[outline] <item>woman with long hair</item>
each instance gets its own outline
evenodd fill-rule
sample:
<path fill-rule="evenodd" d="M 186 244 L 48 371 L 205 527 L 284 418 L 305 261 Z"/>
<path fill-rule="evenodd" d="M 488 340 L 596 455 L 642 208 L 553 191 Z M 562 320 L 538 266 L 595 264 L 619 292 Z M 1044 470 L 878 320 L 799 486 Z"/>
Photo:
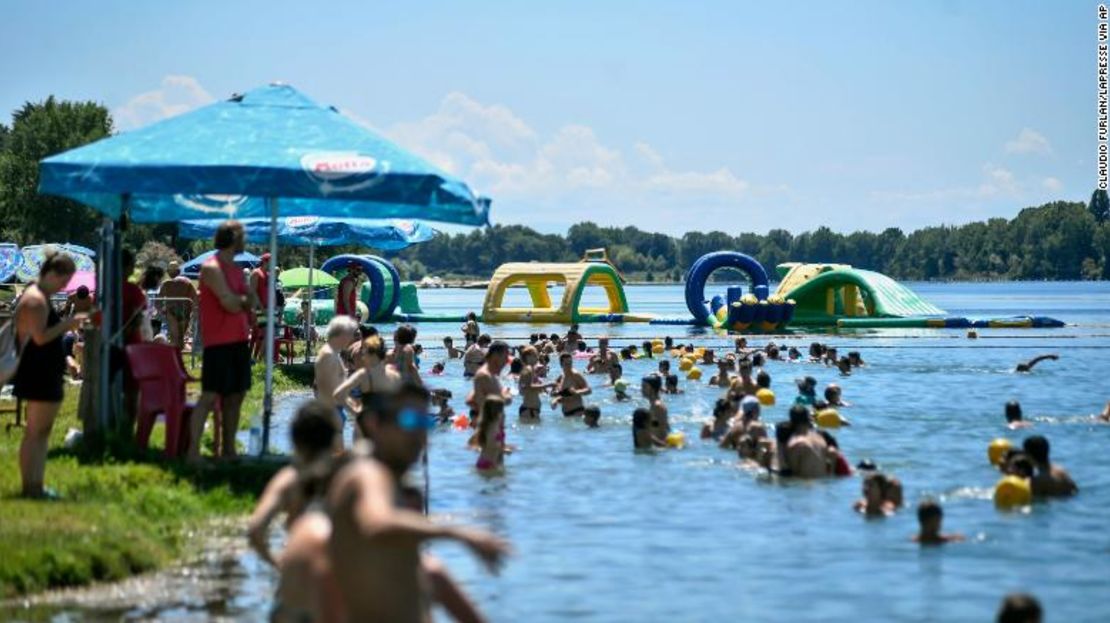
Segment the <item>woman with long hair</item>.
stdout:
<path fill-rule="evenodd" d="M 20 448 L 20 465 L 22 480 L 22 495 L 33 498 L 56 497 L 56 493 L 43 487 L 49 437 L 64 396 L 64 375 L 66 371 L 66 357 L 62 339 L 65 334 L 80 327 L 87 316 L 76 314 L 63 319 L 54 308 L 50 299 L 67 285 L 76 270 L 73 258 L 59 253 L 47 257 L 41 266 L 38 280 L 27 287 L 16 305 L 15 318 L 17 340 L 22 347 L 19 365 L 13 380 L 14 389 L 13 394 L 25 403 L 27 424 Z"/>

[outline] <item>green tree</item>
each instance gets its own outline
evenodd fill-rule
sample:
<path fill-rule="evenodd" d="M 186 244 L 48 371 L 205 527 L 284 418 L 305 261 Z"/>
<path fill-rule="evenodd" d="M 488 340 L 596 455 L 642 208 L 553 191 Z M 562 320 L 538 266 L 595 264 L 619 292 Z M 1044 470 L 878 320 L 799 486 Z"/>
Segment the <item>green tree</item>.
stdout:
<path fill-rule="evenodd" d="M 0 133 L 0 234 L 4 239 L 23 244 L 50 242 L 73 242 L 95 246 L 98 217 L 94 211 L 72 200 L 38 194 L 38 162 L 43 158 L 108 136 L 112 130 L 112 122 L 108 110 L 98 103 L 59 101 L 52 96 L 41 102 L 25 104 L 13 114 L 11 127 Z"/>
<path fill-rule="evenodd" d="M 1106 190 L 1096 189 L 1092 194 L 1088 209 L 1090 213 L 1098 223 L 1106 222 L 1110 217 L 1110 198 Z"/>

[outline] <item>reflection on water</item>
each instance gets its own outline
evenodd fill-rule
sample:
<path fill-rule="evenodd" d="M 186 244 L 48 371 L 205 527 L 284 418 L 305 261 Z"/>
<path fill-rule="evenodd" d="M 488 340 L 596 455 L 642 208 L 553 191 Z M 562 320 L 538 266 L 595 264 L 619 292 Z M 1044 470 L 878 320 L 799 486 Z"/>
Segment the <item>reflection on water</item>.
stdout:
<path fill-rule="evenodd" d="M 1110 343 L 1101 327 L 1110 326 L 1109 284 L 962 284 L 915 286 L 923 295 L 956 314 L 1007 315 L 1064 306 L 1056 315 L 1076 325 L 1059 331 L 983 331 L 984 339 L 970 343 L 960 331 L 868 331 L 820 337 L 843 350 L 859 349 L 870 365 L 847 379 L 822 366 L 774 362 L 768 366 L 780 402 L 762 416 L 770 423 L 785 418 L 795 376 L 814 375 L 822 385 L 837 381 L 853 406 L 845 410 L 853 425 L 835 433 L 852 463 L 869 457 L 902 479 L 909 508 L 888 519 L 866 522 L 850 509 L 860 487 L 857 478 L 811 483 L 780 481 L 738 466 L 733 456 L 695 438 L 718 392 L 700 383 L 683 382 L 685 394 L 667 399 L 673 423 L 691 442 L 686 450 L 647 454 L 631 452 L 630 415 L 637 402 L 615 403 L 610 391 L 597 387 L 591 399 L 603 409 L 602 428 L 593 430 L 545 411 L 541 425 L 509 425 L 508 442 L 517 446 L 504 476 L 491 479 L 476 474 L 464 432 L 437 430 L 430 441 L 431 510 L 438 518 L 485 526 L 509 538 L 517 551 L 500 576 L 491 578 L 467 551 L 447 543 L 433 547 L 494 621 L 756 620 L 761 621 L 989 621 L 1003 593 L 1029 589 L 1041 598 L 1052 621 L 1110 621 L 1105 595 L 1110 545 L 1104 514 L 1110 503 L 1110 428 L 1092 419 L 1106 401 Z M 261 620 L 268 608 L 273 576 L 233 533 L 214 541 L 200 560 L 137 582 L 51 597 L 33 610 L 7 610 L 8 617 L 60 620 Z M 1028 432 L 1011 432 L 1003 426 L 1002 404 L 1018 398 L 1036 431 L 1051 438 L 1053 458 L 1067 466 L 1082 489 L 1074 500 L 1038 505 L 1027 513 L 997 513 L 989 498 L 997 474 L 986 462 L 986 444 L 996 436 L 1019 443 Z M 924 550 L 908 541 L 917 527 L 912 505 L 925 496 L 937 496 L 945 506 L 945 529 L 966 533 L 969 542 Z M 611 334 L 617 346 L 668 333 L 724 348 L 729 339 L 687 327 L 599 326 L 583 327 L 587 335 Z M 629 288 L 633 310 L 676 315 L 682 311 L 680 288 Z M 478 308 L 482 292 L 426 291 L 421 302 L 428 312 Z M 430 385 L 452 389 L 458 411 L 468 390 L 456 361 L 444 377 L 427 377 Z M 301 396 L 281 400 L 271 439 L 287 449 L 288 418 Z M 1029 376 L 1012 373 L 1014 364 L 1041 352 L 1060 352 L 1060 362 L 1047 362 Z M 496 335 L 520 337 L 557 328 L 507 325 L 485 327 Z M 421 341 L 432 347 L 438 336 L 458 333 L 455 325 L 422 325 Z M 655 367 L 654 361 L 628 363 L 625 376 L 637 378 Z M 427 369 L 443 352 L 429 347 L 422 366 Z M 813 337 L 775 338 L 803 348 Z"/>

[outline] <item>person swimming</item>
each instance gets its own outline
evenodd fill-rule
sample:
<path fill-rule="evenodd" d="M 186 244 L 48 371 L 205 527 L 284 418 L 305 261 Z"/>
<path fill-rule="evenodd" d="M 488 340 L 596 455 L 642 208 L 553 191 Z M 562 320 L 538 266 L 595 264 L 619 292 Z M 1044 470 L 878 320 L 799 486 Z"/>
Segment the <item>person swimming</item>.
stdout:
<path fill-rule="evenodd" d="M 922 545 L 941 545 L 946 543 L 963 541 L 965 537 L 961 534 L 955 533 L 945 534 L 941 532 L 943 519 L 943 509 L 935 500 L 927 499 L 918 504 L 917 515 L 920 527 L 920 532 L 911 539 Z"/>
<path fill-rule="evenodd" d="M 731 402 L 726 398 L 721 398 L 716 401 L 713 411 L 713 418 L 708 423 L 703 424 L 700 435 L 702 439 L 721 440 L 730 429 L 730 421 L 736 412 L 735 408 Z"/>
<path fill-rule="evenodd" d="M 797 378 L 795 382 L 799 392 L 794 402 L 797 405 L 812 406 L 817 402 L 816 393 L 817 380 L 811 376 Z"/>
<path fill-rule="evenodd" d="M 1004 412 L 1007 423 L 1007 427 L 1012 430 L 1031 427 L 1033 423 L 1023 420 L 1023 414 L 1021 404 L 1016 400 L 1012 400 L 1006 403 Z"/>
<path fill-rule="evenodd" d="M 891 479 L 881 472 L 871 472 L 864 477 L 861 484 L 862 492 L 862 497 L 854 503 L 854 509 L 862 514 L 873 517 L 880 517 L 894 514 L 898 506 L 889 494 L 892 487 Z"/>
<path fill-rule="evenodd" d="M 1025 362 L 1017 364 L 1014 372 L 1023 373 L 1030 373 L 1036 365 L 1042 361 L 1049 360 L 1055 361 L 1059 359 L 1059 356 L 1055 354 L 1048 354 L 1035 357 Z"/>
<path fill-rule="evenodd" d="M 583 415 L 583 423 L 589 428 L 599 428 L 601 413 L 600 408 L 594 405 L 590 405 L 585 408 Z"/>
<path fill-rule="evenodd" d="M 654 433 L 650 424 L 651 419 L 651 415 L 648 409 L 640 407 L 635 409 L 632 416 L 632 432 L 634 445 L 634 449 L 641 450 L 647 450 L 655 448 L 665 448 L 666 444 L 665 440 Z"/>
<path fill-rule="evenodd" d="M 717 360 L 718 372 L 710 380 L 710 385 L 723 389 L 729 389 L 731 382 L 730 370 L 732 366 L 732 361 L 725 359 Z"/>
<path fill-rule="evenodd" d="M 673 395 L 684 393 L 683 390 L 679 389 L 678 382 L 678 376 L 674 374 L 668 374 L 665 379 L 665 384 L 664 393 Z"/>
<path fill-rule="evenodd" d="M 1078 487 L 1066 470 L 1059 466 L 1050 462 L 1049 455 L 1050 446 L 1046 437 L 1039 435 L 1026 438 L 1023 442 L 1023 449 L 1033 462 L 1036 471 L 1031 480 L 1031 488 L 1034 497 L 1065 497 L 1074 495 L 1078 493 Z"/>
<path fill-rule="evenodd" d="M 1043 617 L 1043 612 L 1041 604 L 1033 595 L 1026 593 L 1011 593 L 1004 597 L 996 617 L 996 623 L 1042 623 Z"/>
<path fill-rule="evenodd" d="M 843 400 L 841 387 L 834 383 L 829 383 L 824 390 L 824 396 L 828 406 L 837 407 L 850 407 L 851 404 Z"/>

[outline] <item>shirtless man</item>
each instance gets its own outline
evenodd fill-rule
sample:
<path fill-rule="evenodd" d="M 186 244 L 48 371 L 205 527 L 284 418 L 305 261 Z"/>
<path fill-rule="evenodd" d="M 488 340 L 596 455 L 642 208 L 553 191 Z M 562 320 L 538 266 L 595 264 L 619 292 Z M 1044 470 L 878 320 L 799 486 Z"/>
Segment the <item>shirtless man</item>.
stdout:
<path fill-rule="evenodd" d="M 1065 469 L 1049 461 L 1049 442 L 1044 436 L 1036 435 L 1024 439 L 1023 448 L 1025 452 L 1033 462 L 1035 467 L 1035 474 L 1030 483 L 1034 497 L 1066 497 L 1078 493 L 1078 487 Z"/>
<path fill-rule="evenodd" d="M 174 261 L 169 264 L 167 271 L 169 279 L 161 284 L 158 293 L 162 314 L 166 321 L 170 342 L 174 347 L 180 350 L 184 348 L 184 340 L 190 326 L 192 312 L 197 302 L 197 291 L 189 279 L 181 275 L 179 262 Z"/>
<path fill-rule="evenodd" d="M 1047 354 L 1038 356 L 1026 362 L 1020 363 L 1016 366 L 1015 371 L 1021 373 L 1026 373 L 1031 372 L 1034 367 L 1040 362 L 1044 360 L 1052 360 L 1054 361 L 1059 359 L 1058 355 L 1054 354 Z"/>
<path fill-rule="evenodd" d="M 485 362 L 487 354 L 486 349 L 491 345 L 491 339 L 489 335 L 483 334 L 470 344 L 463 355 L 464 377 L 469 378 L 473 377 Z"/>
<path fill-rule="evenodd" d="M 718 371 L 710 380 L 710 385 L 722 389 L 726 389 L 730 388 L 732 379 L 730 372 L 733 362 L 727 359 L 722 359 L 717 361 Z"/>
<path fill-rule="evenodd" d="M 501 397 L 507 407 L 511 403 L 512 394 L 508 388 L 503 388 L 500 382 L 500 375 L 508 360 L 509 348 L 507 343 L 500 341 L 491 343 L 485 357 L 485 362 L 477 371 L 473 378 L 473 390 L 467 402 L 471 408 L 470 418 L 472 425 L 476 426 L 479 414 L 481 414 L 486 399 L 491 396 Z"/>
<path fill-rule="evenodd" d="M 739 375 L 731 381 L 731 389 L 743 395 L 755 395 L 759 388 L 757 383 L 752 377 L 752 363 L 745 359 L 740 361 L 739 368 Z"/>
<path fill-rule="evenodd" d="M 347 378 L 347 371 L 340 354 L 358 339 L 358 324 L 352 317 L 337 314 L 328 324 L 326 343 L 318 350 L 314 366 L 314 391 L 316 399 L 331 407 L 335 411 L 338 430 L 342 431 L 347 417 L 343 405 L 336 402 L 334 396 L 336 391 Z M 342 448 L 342 435 L 336 437 L 338 448 Z"/>
<path fill-rule="evenodd" d="M 454 347 L 453 340 L 450 336 L 443 337 L 443 342 L 446 353 L 446 358 L 450 360 L 453 359 L 462 359 L 464 352 Z"/>
<path fill-rule="evenodd" d="M 832 472 L 829 449 L 826 441 L 811 425 L 809 409 L 801 405 L 793 405 L 789 412 L 792 431 L 786 450 L 787 465 L 793 476 L 804 478 L 817 478 L 829 476 Z"/>
<path fill-rule="evenodd" d="M 552 409 L 561 404 L 563 415 L 569 417 L 581 415 L 584 411 L 583 397 L 589 395 L 592 391 L 585 377 L 573 368 L 573 356 L 569 353 L 562 353 L 558 359 L 563 373 L 554 384 L 554 392 L 556 396 L 552 403 Z"/>
<path fill-rule="evenodd" d="M 609 339 L 604 337 L 599 339 L 598 344 L 598 351 L 588 367 L 587 372 L 594 374 L 607 374 L 612 365 L 620 362 L 617 357 L 609 348 Z"/>
<path fill-rule="evenodd" d="M 94 311 L 95 305 L 95 299 L 90 293 L 90 289 L 86 286 L 82 285 L 77 288 L 75 292 L 69 295 L 63 308 L 61 314 L 64 317 L 76 314 L 90 314 Z"/>
<path fill-rule="evenodd" d="M 434 597 L 421 552 L 421 544 L 436 539 L 454 540 L 470 548 L 492 571 L 496 571 L 508 549 L 504 541 L 486 532 L 433 523 L 419 512 L 404 508 L 397 502 L 404 475 L 425 450 L 428 428 L 435 425 L 435 418 L 427 416 L 418 409 L 393 399 L 381 402 L 374 418 L 360 418 L 360 423 L 375 440 L 372 457 L 354 459 L 338 471 L 328 490 L 327 503 L 332 529 L 328 550 L 345 613 L 350 621 L 394 623 L 423 623 L 431 621 L 430 603 Z M 422 387 L 408 391 L 423 392 L 425 408 L 427 392 Z"/>
<path fill-rule="evenodd" d="M 579 324 L 572 324 L 566 336 L 565 342 L 563 344 L 565 351 L 573 354 L 577 350 L 579 342 L 582 342 L 582 336 L 579 331 Z"/>
<path fill-rule="evenodd" d="M 540 420 L 541 406 L 541 394 L 554 384 L 544 383 L 535 375 L 534 368 L 538 359 L 538 355 L 535 348 L 531 346 L 525 346 L 521 352 L 521 360 L 524 364 L 518 379 L 519 389 L 522 403 L 519 409 L 519 418 L 521 422 L 535 423 Z"/>

